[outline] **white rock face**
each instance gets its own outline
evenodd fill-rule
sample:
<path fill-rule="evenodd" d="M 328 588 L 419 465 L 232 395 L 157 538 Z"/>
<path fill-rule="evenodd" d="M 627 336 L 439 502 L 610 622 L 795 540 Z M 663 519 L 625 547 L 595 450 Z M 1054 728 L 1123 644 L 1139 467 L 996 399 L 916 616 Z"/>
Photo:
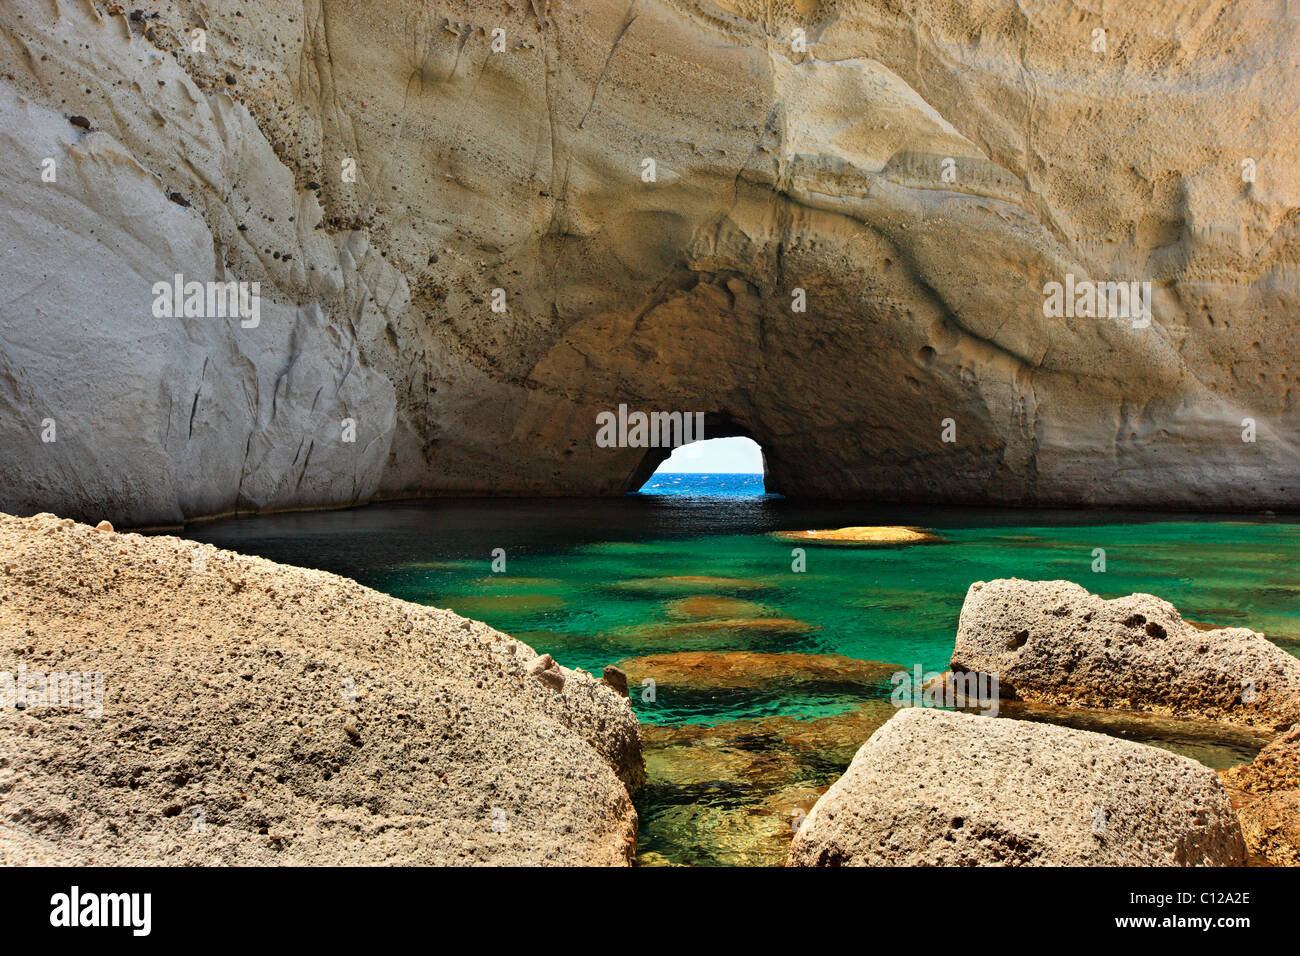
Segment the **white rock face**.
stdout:
<path fill-rule="evenodd" d="M 864 744 L 843 776 L 819 799 L 798 830 L 791 847 L 790 864 L 811 866 L 960 865 L 1087 865 L 1140 866 L 1242 865 L 1244 841 L 1227 795 L 1214 772 L 1192 760 L 1159 749 L 1093 733 L 1037 723 L 918 708 L 900 711 Z"/>
<path fill-rule="evenodd" d="M 11 160 L 0 171 L 0 221 L 10 242 L 6 252 L 0 391 L 7 453 L 0 463 L 8 507 L 31 512 L 54 500 L 73 512 L 144 524 L 176 522 L 188 516 L 344 503 L 369 497 L 376 490 L 395 427 L 394 388 L 362 356 L 365 309 L 347 303 L 366 293 L 364 237 L 328 235 L 295 225 L 300 215 L 314 223 L 322 216 L 313 196 L 301 194 L 246 110 L 223 95 L 206 96 L 171 58 L 83 11 L 52 26 L 49 47 L 67 37 L 93 41 L 77 71 L 101 84 L 132 83 L 112 130 L 85 130 L 0 83 L 0 143 Z M 159 318 L 154 312 L 156 282 L 172 283 L 176 274 L 200 283 L 235 279 L 258 283 L 260 305 L 255 318 Z M 355 442 L 344 442 L 344 419 L 357 422 Z M 53 182 L 40 180 L 44 159 L 53 159 Z M 170 183 L 162 180 L 144 164 L 173 171 Z M 161 122 L 176 124 L 165 136 L 154 128 Z"/>
<path fill-rule="evenodd" d="M 334 505 L 418 493 L 613 493 L 638 484 L 667 450 L 596 447 L 595 414 L 618 407 L 707 412 L 709 435 L 750 434 L 764 446 L 771 487 L 786 494 L 957 501 L 1277 508 L 1299 504 L 1297 231 L 1300 86 L 1293 82 L 1298 23 L 1256 3 L 1168 0 L 1085 13 L 1068 6 L 917 2 L 904 13 L 876 0 L 570 2 L 164 0 L 134 20 L 82 3 L 10 0 L 0 24 L 0 141 L 12 159 L 1 171 L 0 506 L 145 524 L 229 511 Z M 175 275 L 261 283 L 261 324 L 155 318 L 149 289 Z M 1044 315 L 1044 287 L 1068 279 L 1152 283 L 1152 322 Z M 41 181 L 42 160 L 54 159 L 58 183 Z M 45 419 L 56 421 L 57 443 L 40 440 Z M 956 424 L 956 443 L 939 440 L 946 418 Z"/>

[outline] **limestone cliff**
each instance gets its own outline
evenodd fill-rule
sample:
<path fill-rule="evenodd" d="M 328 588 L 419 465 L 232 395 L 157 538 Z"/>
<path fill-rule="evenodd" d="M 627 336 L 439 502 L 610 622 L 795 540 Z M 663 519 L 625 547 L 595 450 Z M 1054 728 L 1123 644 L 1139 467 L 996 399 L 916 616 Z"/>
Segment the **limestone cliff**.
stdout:
<path fill-rule="evenodd" d="M 1291 508 L 1300 502 L 1297 355 L 1298 19 L 1269 0 L 1035 1 L 992 0 L 517 0 L 181 0 L 121 6 L 84 0 L 5 0 L 0 10 L 0 289 L 0 507 L 151 524 L 228 511 L 331 505 L 418 493 L 614 493 L 636 485 L 665 451 L 596 447 L 595 414 L 617 407 L 707 412 L 710 434 L 748 434 L 763 444 L 771 489 L 788 494 L 923 500 Z M 173 277 L 261 283 L 261 322 L 154 317 L 152 286 Z M 1044 315 L 1044 286 L 1066 280 L 1152 283 L 1151 322 Z"/>

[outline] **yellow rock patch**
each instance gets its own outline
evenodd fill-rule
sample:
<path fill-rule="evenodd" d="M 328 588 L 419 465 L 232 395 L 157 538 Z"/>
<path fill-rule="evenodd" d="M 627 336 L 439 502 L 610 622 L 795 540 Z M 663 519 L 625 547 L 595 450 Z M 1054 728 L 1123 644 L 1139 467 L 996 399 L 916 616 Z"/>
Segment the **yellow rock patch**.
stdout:
<path fill-rule="evenodd" d="M 782 540 L 798 542 L 866 546 L 888 546 L 935 542 L 943 539 L 923 529 L 903 526 L 861 526 L 836 529 L 787 532 L 779 532 L 775 535 Z"/>

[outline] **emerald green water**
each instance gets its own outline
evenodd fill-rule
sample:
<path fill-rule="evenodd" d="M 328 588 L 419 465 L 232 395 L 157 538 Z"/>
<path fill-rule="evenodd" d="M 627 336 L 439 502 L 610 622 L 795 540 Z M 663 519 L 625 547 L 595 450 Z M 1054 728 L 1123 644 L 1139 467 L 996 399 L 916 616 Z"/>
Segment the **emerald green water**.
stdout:
<path fill-rule="evenodd" d="M 1004 577 L 1069 579 L 1107 597 L 1145 590 L 1173 602 L 1189 620 L 1258 629 L 1292 653 L 1300 653 L 1300 527 L 1288 518 L 1204 520 L 1178 516 L 807 506 L 771 499 L 662 501 L 450 501 L 223 522 L 200 529 L 193 537 L 282 561 L 333 570 L 408 600 L 446 607 L 512 634 L 567 665 L 600 674 L 605 664 L 620 663 L 633 675 L 633 704 L 644 727 L 649 783 L 636 798 L 642 824 L 639 852 L 642 864 L 779 864 L 795 819 L 843 769 L 866 737 L 890 715 L 888 674 L 895 669 L 945 670 L 965 592 L 973 581 Z M 1259 741 L 1177 722 L 1034 712 L 1007 713 L 1003 715 L 1066 722 L 1167 747 L 1219 768 L 1252 758 Z M 868 549 L 790 544 L 770 532 L 862 524 L 920 524 L 944 538 L 936 544 Z M 724 652 L 838 656 L 810 671 L 807 658 L 750 658 L 724 677 L 715 666 Z M 662 655 L 704 651 L 686 677 Z M 793 547 L 805 547 L 806 571 L 792 570 Z M 492 572 L 492 552 L 505 551 L 505 572 Z M 1106 572 L 1092 571 L 1096 548 L 1105 549 Z M 853 661 L 884 662 L 892 667 L 873 668 Z"/>

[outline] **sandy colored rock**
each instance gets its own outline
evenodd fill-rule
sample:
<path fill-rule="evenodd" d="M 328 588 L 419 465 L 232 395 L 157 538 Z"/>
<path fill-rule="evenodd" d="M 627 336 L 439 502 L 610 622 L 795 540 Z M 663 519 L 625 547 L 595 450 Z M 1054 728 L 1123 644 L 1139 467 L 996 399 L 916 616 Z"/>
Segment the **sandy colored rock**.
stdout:
<path fill-rule="evenodd" d="M 1191 760 L 1151 747 L 1062 727 L 913 707 L 899 712 L 864 744 L 845 773 L 816 804 L 792 841 L 790 865 L 823 866 L 912 865 L 1097 865 L 1134 866 L 1237 865 L 1245 860 L 1242 836 L 1227 795 L 1213 772 Z"/>
<path fill-rule="evenodd" d="M 1249 853 L 1275 865 L 1300 866 L 1300 724 L 1296 724 L 1262 749 L 1251 763 L 1224 770 L 1220 774 L 1226 786 L 1236 791 L 1239 804 L 1238 814 Z"/>
<path fill-rule="evenodd" d="M 1300 504 L 1300 438 L 1291 404 L 1300 343 L 1295 258 L 1300 91 L 1288 73 L 1298 26 L 1278 5 L 1241 0 L 1169 0 L 1082 10 L 1071 4 L 826 2 L 627 0 L 424 0 L 204 2 L 156 0 L 145 22 L 86 3 L 8 0 L 0 65 L 0 234 L 23 237 L 8 250 L 0 378 L 0 508 L 154 524 L 202 514 L 348 504 L 372 497 L 437 493 L 594 494 L 636 489 L 668 450 L 597 447 L 595 414 L 617 408 L 706 412 L 706 435 L 748 434 L 763 444 L 768 490 L 790 495 L 922 500 L 1259 508 Z M 190 280 L 261 282 L 261 324 L 156 319 L 151 286 L 181 272 Z M 1045 286 L 1066 280 L 1152 282 L 1152 322 L 1044 316 Z M 201 54 L 185 42 L 198 21 L 212 40 Z M 35 180 L 45 158 L 57 161 L 57 184 Z M 1108 53 L 1089 49 L 1095 29 L 1109 31 Z M 808 309 L 791 320 L 794 289 L 806 292 Z M 58 443 L 41 442 L 45 418 L 57 420 Z M 940 422 L 952 417 L 958 441 L 939 441 Z M 795 26 L 807 31 L 806 52 L 787 42 Z M 1245 417 L 1257 423 L 1257 442 L 1240 440 Z M 356 442 L 340 440 L 343 419 L 356 421 Z M 491 52 L 496 27 L 506 29 L 506 51 Z M 490 311 L 496 288 L 506 292 L 506 312 Z"/>
<path fill-rule="evenodd" d="M 962 609 L 951 664 L 953 670 L 997 673 L 1002 695 L 1043 703 L 1130 709 L 1224 721 L 1265 730 L 1282 730 L 1300 718 L 1300 661 L 1253 631 L 1243 628 L 1200 629 L 1184 621 L 1174 606 L 1150 594 L 1134 594 L 1112 600 L 1103 599 L 1070 582 L 1002 579 L 971 584 Z"/>
<path fill-rule="evenodd" d="M 626 673 L 614 665 L 606 665 L 603 670 L 601 681 L 621 696 L 625 698 L 629 697 L 628 679 Z"/>
<path fill-rule="evenodd" d="M 859 660 L 838 655 L 761 653 L 744 651 L 719 652 L 709 651 L 683 651 L 627 659 L 619 664 L 633 684 L 638 684 L 645 678 L 653 679 L 659 689 L 672 688 L 695 691 L 716 689 L 765 688 L 784 686 L 832 685 L 843 684 L 875 685 L 886 681 L 901 668 L 883 662 Z"/>
<path fill-rule="evenodd" d="M 1223 772 L 1224 780 L 1235 788 L 1252 793 L 1264 793 L 1280 790 L 1300 789 L 1300 723 L 1276 738 L 1260 751 L 1252 763 L 1232 768 Z"/>
<path fill-rule="evenodd" d="M 543 684 L 558 692 L 563 690 L 566 680 L 566 675 L 564 671 L 552 658 L 550 654 L 543 654 L 538 657 L 528 664 L 526 669 L 529 674 Z"/>
<path fill-rule="evenodd" d="M 89 864 L 626 864 L 634 850 L 637 818 L 627 793 L 644 779 L 637 723 L 627 701 L 580 670 L 565 670 L 562 690 L 553 690 L 526 672 L 536 651 L 488 627 L 446 611 L 402 602 L 331 574 L 285 566 L 174 538 L 98 533 L 88 527 L 46 515 L 28 519 L 0 516 L 0 672 L 102 674 L 102 715 L 64 695 L 58 707 L 0 708 L 0 860 Z"/>
<path fill-rule="evenodd" d="M 782 532 L 775 533 L 775 537 L 789 542 L 866 547 L 883 547 L 934 542 L 942 540 L 937 536 L 921 528 L 885 526 L 847 527 L 838 529 Z"/>
<path fill-rule="evenodd" d="M 1276 866 L 1300 867 L 1300 790 L 1293 789 L 1268 793 L 1249 803 L 1237 813 L 1248 851 L 1252 854 Z"/>

